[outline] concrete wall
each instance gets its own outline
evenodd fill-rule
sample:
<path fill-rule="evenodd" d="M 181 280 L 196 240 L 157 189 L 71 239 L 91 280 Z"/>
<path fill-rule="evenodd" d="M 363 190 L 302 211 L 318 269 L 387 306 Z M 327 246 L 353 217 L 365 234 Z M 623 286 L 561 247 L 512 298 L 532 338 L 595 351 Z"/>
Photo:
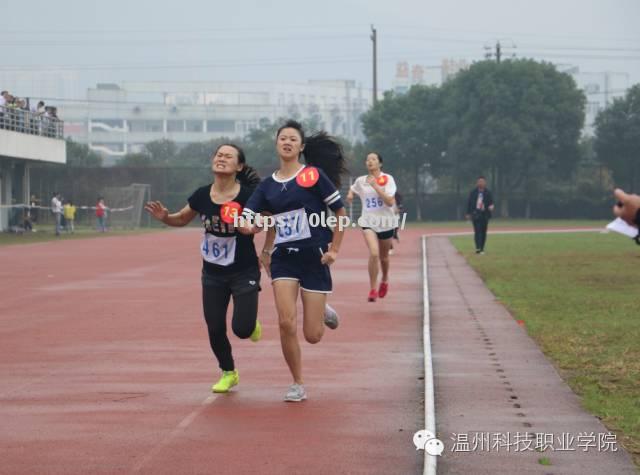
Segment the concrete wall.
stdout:
<path fill-rule="evenodd" d="M 60 139 L 56 139 L 33 135 L 12 131 L 0 129 L 0 160 L 6 157 L 34 161 L 41 161 L 51 163 L 66 163 L 66 142 Z"/>
<path fill-rule="evenodd" d="M 6 160 L 5 157 L 0 157 L 0 231 L 4 231 L 8 229 L 10 213 L 12 209 L 7 206 L 12 204 L 12 179 L 14 171 L 14 162 L 11 160 Z"/>

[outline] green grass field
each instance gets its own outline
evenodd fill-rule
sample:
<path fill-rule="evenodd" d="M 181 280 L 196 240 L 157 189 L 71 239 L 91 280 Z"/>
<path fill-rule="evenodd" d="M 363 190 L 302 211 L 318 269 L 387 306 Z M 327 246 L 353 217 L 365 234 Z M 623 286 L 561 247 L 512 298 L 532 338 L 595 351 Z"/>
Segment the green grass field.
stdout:
<path fill-rule="evenodd" d="M 554 363 L 565 380 L 580 397 L 585 408 L 600 418 L 611 429 L 617 431 L 619 439 L 632 454 L 636 463 L 640 467 L 640 248 L 629 239 L 618 235 L 589 233 L 585 234 L 512 235 L 489 235 L 486 255 L 480 257 L 474 253 L 472 237 L 456 237 L 451 240 L 481 276 L 491 290 L 511 311 L 515 318 L 524 320 L 529 333 Z"/>
<path fill-rule="evenodd" d="M 156 232 L 164 228 L 158 228 L 122 229 L 111 229 L 106 233 L 97 232 L 94 228 L 86 227 L 76 227 L 75 234 L 70 234 L 63 232 L 60 237 L 55 237 L 55 229 L 53 225 L 37 226 L 37 232 L 30 232 L 21 234 L 11 233 L 0 233 L 0 246 L 4 245 L 25 244 L 44 242 L 59 240 L 80 239 L 105 237 L 117 235 L 128 235 L 149 232 Z"/>
<path fill-rule="evenodd" d="M 498 218 L 491 220 L 489 229 L 497 226 L 501 227 L 516 228 L 542 227 L 547 228 L 568 228 L 583 227 L 604 228 L 609 221 L 595 220 L 546 220 L 532 219 L 528 220 L 524 219 L 506 219 Z M 424 228 L 436 230 L 442 228 L 460 228 L 461 231 L 465 230 L 472 231 L 472 224 L 468 221 L 461 220 L 457 221 L 437 221 L 409 222 L 405 223 L 407 228 Z"/>

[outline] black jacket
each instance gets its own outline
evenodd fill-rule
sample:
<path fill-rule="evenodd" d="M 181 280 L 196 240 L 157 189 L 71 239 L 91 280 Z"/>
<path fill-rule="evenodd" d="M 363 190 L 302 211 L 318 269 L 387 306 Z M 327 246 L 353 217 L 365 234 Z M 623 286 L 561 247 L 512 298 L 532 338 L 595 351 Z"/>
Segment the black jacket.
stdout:
<path fill-rule="evenodd" d="M 483 198 L 484 206 L 485 207 L 484 211 L 476 210 L 476 204 L 478 196 L 478 188 L 474 188 L 469 195 L 467 206 L 467 214 L 472 216 L 473 218 L 480 217 L 491 218 L 491 212 L 488 207 L 494 204 L 493 198 L 491 192 L 486 187 L 483 192 L 484 194 Z"/>

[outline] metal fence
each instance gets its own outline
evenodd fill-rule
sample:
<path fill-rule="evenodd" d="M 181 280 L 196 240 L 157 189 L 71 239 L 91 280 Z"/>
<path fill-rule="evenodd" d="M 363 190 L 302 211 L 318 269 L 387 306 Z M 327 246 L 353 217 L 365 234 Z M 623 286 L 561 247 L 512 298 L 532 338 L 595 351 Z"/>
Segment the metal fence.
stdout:
<path fill-rule="evenodd" d="M 0 106 L 0 129 L 8 130 L 22 133 L 41 136 L 50 138 L 63 139 L 64 122 L 56 117 L 52 117 L 39 113 L 35 113 L 14 107 Z"/>

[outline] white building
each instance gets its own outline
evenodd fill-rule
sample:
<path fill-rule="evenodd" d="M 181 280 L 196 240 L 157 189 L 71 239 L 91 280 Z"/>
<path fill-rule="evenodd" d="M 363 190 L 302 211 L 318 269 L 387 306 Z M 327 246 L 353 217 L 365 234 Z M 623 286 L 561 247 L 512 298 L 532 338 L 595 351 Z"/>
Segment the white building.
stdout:
<path fill-rule="evenodd" d="M 557 64 L 556 66 L 559 71 L 570 74 L 574 79 L 578 87 L 585 93 L 587 100 L 585 114 L 585 125 L 583 131 L 585 135 L 594 135 L 594 130 L 595 120 L 599 112 L 605 108 L 616 98 L 623 97 L 626 93 L 629 87 L 629 75 L 626 73 L 619 73 L 607 71 L 601 72 L 582 72 L 577 66 Z"/>
<path fill-rule="evenodd" d="M 105 157 L 105 163 L 109 164 L 126 154 L 140 151 L 147 142 L 162 139 L 169 139 L 181 145 L 224 137 L 241 138 L 258 125 L 261 119 L 277 120 L 284 117 L 296 117 L 300 119 L 315 117 L 325 130 L 353 141 L 364 139 L 359 118 L 370 106 L 372 92 L 350 80 L 329 81 L 309 81 L 304 83 L 236 82 L 125 82 L 121 85 L 101 84 L 87 92 L 87 100 L 60 106 L 58 115 L 65 119 L 65 135 L 78 142 L 85 143 Z"/>
<path fill-rule="evenodd" d="M 440 86 L 441 85 L 460 71 L 468 68 L 469 64 L 464 60 L 459 61 L 446 58 L 442 60 L 440 65 L 432 65 L 432 66 L 416 64 L 410 65 L 407 61 L 398 62 L 396 66 L 396 73 L 392 83 L 393 91 L 399 94 L 404 94 L 414 85 Z"/>
<path fill-rule="evenodd" d="M 462 60 L 457 60 L 449 58 L 442 59 L 441 74 L 441 80 L 443 84 L 461 71 L 468 69 L 470 65 L 467 60 L 461 59 Z"/>

